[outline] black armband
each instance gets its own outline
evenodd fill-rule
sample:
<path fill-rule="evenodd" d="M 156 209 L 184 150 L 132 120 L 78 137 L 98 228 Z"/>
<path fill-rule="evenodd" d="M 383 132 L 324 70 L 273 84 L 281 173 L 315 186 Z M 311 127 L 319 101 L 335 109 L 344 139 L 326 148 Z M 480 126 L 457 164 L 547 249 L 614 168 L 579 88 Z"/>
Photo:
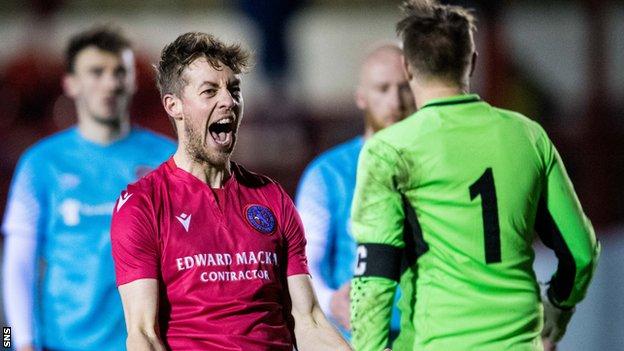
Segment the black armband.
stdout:
<path fill-rule="evenodd" d="M 359 244 L 357 248 L 357 263 L 354 274 L 355 277 L 382 277 L 399 282 L 401 273 L 402 249 L 395 246 L 384 244 L 366 243 L 364 244 Z"/>

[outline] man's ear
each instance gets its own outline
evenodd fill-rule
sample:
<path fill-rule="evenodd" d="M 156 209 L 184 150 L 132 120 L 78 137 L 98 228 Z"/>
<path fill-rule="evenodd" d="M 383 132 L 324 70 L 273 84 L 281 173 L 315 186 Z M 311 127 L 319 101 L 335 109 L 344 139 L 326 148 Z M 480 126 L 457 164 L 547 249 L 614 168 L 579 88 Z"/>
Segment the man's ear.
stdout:
<path fill-rule="evenodd" d="M 469 77 L 473 77 L 472 76 L 474 72 L 475 71 L 478 54 L 476 51 L 472 54 L 471 63 L 471 65 Z"/>
<path fill-rule="evenodd" d="M 162 103 L 164 108 L 168 115 L 172 117 L 176 121 L 183 119 L 183 112 L 182 103 L 181 99 L 174 94 L 165 94 L 162 99 Z"/>
<path fill-rule="evenodd" d="M 411 81 L 414 75 L 412 69 L 406 59 L 404 55 L 402 55 L 401 58 L 403 68 L 405 76 L 408 81 Z"/>
<path fill-rule="evenodd" d="M 64 93 L 64 94 L 70 98 L 74 99 L 78 94 L 79 89 L 78 87 L 78 83 L 73 75 L 74 74 L 65 74 L 62 79 L 62 85 Z"/>
<path fill-rule="evenodd" d="M 360 110 L 366 110 L 368 107 L 367 99 L 365 98 L 363 88 L 360 86 L 358 86 L 354 94 L 356 105 Z"/>

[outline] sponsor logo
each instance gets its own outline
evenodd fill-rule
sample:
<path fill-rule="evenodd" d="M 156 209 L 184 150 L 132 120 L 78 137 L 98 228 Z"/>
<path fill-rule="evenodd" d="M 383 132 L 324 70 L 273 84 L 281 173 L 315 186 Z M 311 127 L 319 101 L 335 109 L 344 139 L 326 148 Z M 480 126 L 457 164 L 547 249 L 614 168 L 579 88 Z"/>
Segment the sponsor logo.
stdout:
<path fill-rule="evenodd" d="M 93 205 L 82 203 L 78 200 L 73 198 L 67 198 L 59 205 L 59 211 L 64 224 L 68 226 L 77 226 L 81 221 L 81 216 L 110 216 L 114 208 L 115 204 L 111 202 Z"/>
<path fill-rule="evenodd" d="M 77 175 L 69 173 L 64 173 L 59 176 L 59 183 L 61 188 L 65 190 L 71 189 L 74 188 L 79 185 L 81 181 L 79 177 Z"/>
<path fill-rule="evenodd" d="M 126 193 L 121 195 L 118 201 L 116 209 L 117 209 L 117 213 L 119 211 L 122 206 L 126 203 L 133 194 L 131 193 L 127 193 L 126 191 Z"/>
<path fill-rule="evenodd" d="M 192 215 L 188 215 L 185 213 L 183 213 L 179 216 L 175 216 L 175 217 L 183 226 L 186 232 L 188 232 Z"/>
<path fill-rule="evenodd" d="M 199 272 L 199 280 L 204 283 L 225 281 L 227 282 L 251 280 L 271 280 L 271 272 L 275 271 L 275 267 L 279 266 L 278 259 L 278 254 L 272 251 L 261 251 L 221 252 L 214 252 L 198 253 L 191 256 L 179 257 L 175 259 L 175 266 L 178 272 L 188 271 L 189 272 Z M 197 278 L 197 273 L 192 274 Z"/>
<path fill-rule="evenodd" d="M 264 234 L 272 234 L 275 229 L 276 225 L 275 217 L 271 210 L 267 207 L 262 205 L 253 204 L 245 206 L 245 217 L 250 225 L 255 229 L 260 232 Z"/>

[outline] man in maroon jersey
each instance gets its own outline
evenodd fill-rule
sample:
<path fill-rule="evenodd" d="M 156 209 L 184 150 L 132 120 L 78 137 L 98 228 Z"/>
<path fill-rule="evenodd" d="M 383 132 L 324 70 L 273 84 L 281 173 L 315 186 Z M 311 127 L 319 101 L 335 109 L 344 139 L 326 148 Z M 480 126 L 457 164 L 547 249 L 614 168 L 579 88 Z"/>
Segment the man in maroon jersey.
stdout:
<path fill-rule="evenodd" d="M 240 88 L 240 74 L 247 67 L 248 53 L 236 45 L 227 45 L 210 35 L 202 33 L 186 33 L 163 49 L 158 68 L 158 82 L 163 104 L 177 131 L 179 144 L 175 155 L 156 170 L 128 187 L 115 206 L 111 232 L 113 253 L 118 284 L 123 303 L 128 331 L 128 350 L 292 350 L 295 343 L 302 349 L 350 350 L 349 346 L 327 320 L 319 307 L 310 282 L 305 254 L 305 241 L 300 219 L 291 200 L 280 186 L 269 178 L 253 173 L 230 161 L 242 115 L 243 103 Z"/>

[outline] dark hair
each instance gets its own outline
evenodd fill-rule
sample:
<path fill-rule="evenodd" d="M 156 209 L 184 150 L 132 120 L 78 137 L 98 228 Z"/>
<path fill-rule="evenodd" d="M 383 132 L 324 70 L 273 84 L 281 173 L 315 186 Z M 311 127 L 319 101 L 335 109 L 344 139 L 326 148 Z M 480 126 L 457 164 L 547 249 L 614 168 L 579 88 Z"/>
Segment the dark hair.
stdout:
<path fill-rule="evenodd" d="M 476 30 L 475 19 L 471 11 L 460 6 L 442 5 L 430 0 L 406 0 L 402 6 L 404 16 L 398 23 L 396 28 L 398 35 L 402 38 L 405 57 L 409 64 L 421 74 L 426 76 L 446 79 L 464 85 L 464 80 L 471 65 L 472 55 L 475 51 L 473 34 Z"/>
<path fill-rule="evenodd" d="M 216 69 L 220 69 L 221 65 L 225 65 L 237 74 L 246 71 L 249 65 L 250 57 L 250 53 L 242 48 L 239 44 L 226 44 L 215 37 L 209 34 L 198 32 L 190 32 L 181 35 L 173 42 L 164 47 L 162 51 L 160 60 L 157 66 L 157 85 L 161 95 L 170 94 L 179 94 L 186 83 L 182 75 L 185 68 L 198 58 L 205 57 L 210 64 Z"/>
<path fill-rule="evenodd" d="M 130 42 L 122 35 L 120 31 L 108 26 L 99 26 L 77 34 L 71 38 L 65 52 L 66 62 L 66 71 L 71 73 L 74 72 L 76 56 L 84 49 L 91 46 L 94 46 L 101 50 L 107 51 L 115 54 L 119 54 L 125 49 L 130 48 Z"/>

